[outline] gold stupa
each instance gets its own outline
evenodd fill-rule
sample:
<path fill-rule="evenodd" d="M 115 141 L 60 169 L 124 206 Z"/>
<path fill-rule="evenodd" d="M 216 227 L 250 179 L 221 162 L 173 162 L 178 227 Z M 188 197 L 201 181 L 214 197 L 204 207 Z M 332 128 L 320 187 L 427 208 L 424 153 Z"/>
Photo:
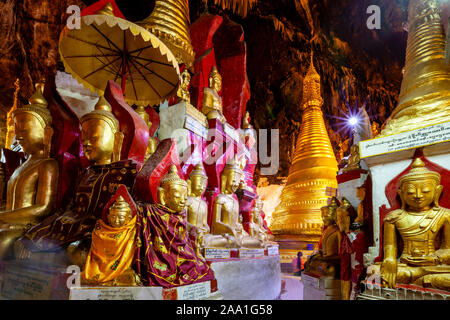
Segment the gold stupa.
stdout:
<path fill-rule="evenodd" d="M 398 104 L 380 135 L 383 136 L 432 125 L 443 122 L 450 121 L 450 65 L 446 64 L 445 52 L 446 40 L 440 14 L 441 14 L 440 4 L 438 0 L 410 0 L 408 12 L 408 23 L 409 29 L 404 77 L 402 83 Z"/>
<path fill-rule="evenodd" d="M 188 68 L 192 67 L 195 56 L 191 42 L 190 32 L 189 27 L 190 23 L 189 12 L 189 0 L 156 0 L 154 9 L 148 18 L 136 23 L 143 27 L 158 37 L 172 52 L 176 58 L 179 64 L 185 63 Z"/>
<path fill-rule="evenodd" d="M 273 215 L 273 222 L 270 227 L 275 236 L 275 240 L 279 243 L 282 262 L 289 262 L 297 256 L 297 252 L 306 249 L 306 245 L 312 243 L 316 249 L 321 233 L 322 222 L 320 208 L 327 205 L 327 201 L 330 196 L 327 193 L 327 187 L 337 189 L 336 175 L 338 170 L 337 163 L 325 125 L 321 108 L 323 101 L 321 96 L 320 77 L 314 67 L 313 60 L 311 55 L 311 64 L 304 80 L 303 87 L 303 99 L 302 103 L 303 113 L 300 133 L 295 150 L 286 185 L 281 194 L 281 201 Z"/>

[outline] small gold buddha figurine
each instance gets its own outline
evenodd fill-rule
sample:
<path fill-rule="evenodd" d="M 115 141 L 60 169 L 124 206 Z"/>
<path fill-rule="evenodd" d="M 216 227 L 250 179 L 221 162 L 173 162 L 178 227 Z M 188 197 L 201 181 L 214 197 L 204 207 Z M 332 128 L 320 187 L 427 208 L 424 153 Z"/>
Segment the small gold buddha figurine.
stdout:
<path fill-rule="evenodd" d="M 151 155 L 156 151 L 157 145 L 157 141 L 154 137 L 150 136 L 149 137 L 149 141 L 144 160 L 145 163 Z M 152 124 L 152 123 L 148 114 L 145 110 L 145 106 L 137 106 L 136 110 L 135 111 L 142 117 L 144 121 L 147 125 L 150 131 Z"/>
<path fill-rule="evenodd" d="M 346 166 L 343 170 L 343 172 L 348 172 L 362 168 L 360 167 L 360 163 L 359 146 L 357 145 L 352 145 L 352 146 L 350 149 L 350 155 L 348 158 L 348 162 Z"/>
<path fill-rule="evenodd" d="M 222 98 L 218 95 L 221 89 L 222 83 L 222 79 L 218 71 L 216 66 L 214 66 L 211 71 L 209 77 L 209 88 L 204 88 L 203 102 L 202 109 L 202 113 L 206 115 L 208 120 L 213 119 L 217 119 L 223 122 L 227 122 L 223 114 L 222 105 Z"/>
<path fill-rule="evenodd" d="M 251 211 L 252 217 L 252 222 L 250 228 L 250 236 L 257 239 L 265 245 L 273 244 L 273 236 L 269 234 L 269 233 L 264 227 L 264 223 L 263 218 L 261 214 L 263 210 L 263 202 L 259 195 L 255 200 L 255 204 Z"/>
<path fill-rule="evenodd" d="M 227 163 L 221 175 L 221 192 L 214 200 L 213 213 L 211 229 L 211 233 L 215 235 L 220 235 L 221 237 L 211 243 L 212 246 L 220 248 L 239 247 L 236 230 L 239 223 L 239 201 L 234 197 L 234 193 L 237 189 L 241 180 L 242 171 L 241 170 L 235 159 L 229 163 Z"/>
<path fill-rule="evenodd" d="M 381 274 L 383 283 L 391 288 L 395 288 L 397 283 L 414 284 L 446 290 L 450 290 L 450 210 L 439 206 L 439 198 L 444 186 L 440 185 L 441 177 L 439 173 L 428 170 L 421 158 L 416 158 L 413 163 L 411 171 L 400 178 L 398 191 L 402 204 L 401 208 L 392 212 L 385 218 L 383 236 L 384 257 L 381 266 Z M 401 236 L 403 243 L 403 249 L 399 258 L 397 253 L 399 248 L 398 244 L 397 233 Z"/>
<path fill-rule="evenodd" d="M 139 279 L 132 267 L 134 256 L 138 241 L 136 237 L 136 216 L 132 216 L 132 211 L 129 205 L 122 196 L 119 196 L 114 203 L 108 210 L 107 218 L 107 222 L 103 221 L 102 219 L 98 220 L 92 235 L 92 244 L 86 262 L 85 267 L 81 275 L 81 283 L 87 285 L 114 286 L 136 286 L 141 284 Z"/>
<path fill-rule="evenodd" d="M 59 170 L 57 161 L 50 157 L 51 140 L 53 135 L 52 118 L 47 106 L 47 102 L 43 96 L 44 83 L 40 82 L 36 84 L 36 90 L 29 100 L 29 104 L 17 108 L 12 114 L 14 125 L 15 138 L 21 146 L 24 152 L 28 157 L 26 161 L 14 171 L 7 184 L 6 207 L 5 211 L 0 212 L 0 259 L 7 257 L 11 252 L 15 240 L 24 234 L 29 228 L 38 223 L 51 213 L 56 200 Z"/>
<path fill-rule="evenodd" d="M 197 255 L 201 255 L 201 251 L 205 246 L 210 235 L 210 229 L 207 221 L 208 215 L 208 207 L 206 201 L 203 200 L 202 197 L 206 189 L 208 179 L 206 175 L 203 171 L 203 167 L 200 161 L 191 173 L 187 182 L 188 183 L 189 195 L 187 201 L 187 227 L 188 233 L 195 232 L 195 248 Z"/>
<path fill-rule="evenodd" d="M 264 243 L 259 239 L 256 237 L 251 236 L 251 235 L 244 230 L 243 223 L 243 219 L 242 215 L 239 215 L 238 220 L 238 222 L 235 227 L 235 233 L 237 241 L 238 241 L 239 247 L 246 248 L 260 248 L 264 247 Z"/>
<path fill-rule="evenodd" d="M 190 97 L 189 88 L 191 77 L 189 72 L 186 68 L 181 75 L 181 80 L 180 85 L 177 91 L 177 96 L 179 100 L 179 102 L 184 101 L 190 103 Z"/>
<path fill-rule="evenodd" d="M 375 121 L 373 121 L 371 127 L 372 133 L 372 137 L 374 138 L 379 135 L 380 131 L 380 125 Z"/>
<path fill-rule="evenodd" d="M 336 221 L 338 205 L 337 198 L 333 197 L 329 205 L 322 207 L 321 210 L 322 218 L 325 228 L 320 239 L 321 247 L 318 252 L 309 259 L 305 265 L 305 271 L 315 273 L 323 276 L 336 277 L 336 264 L 339 263 L 339 247 L 341 240 L 341 235 L 338 226 L 336 225 Z"/>
<path fill-rule="evenodd" d="M 247 111 L 243 120 L 243 123 L 242 128 L 245 129 L 251 129 L 252 127 L 250 123 L 250 115 L 248 111 Z"/>

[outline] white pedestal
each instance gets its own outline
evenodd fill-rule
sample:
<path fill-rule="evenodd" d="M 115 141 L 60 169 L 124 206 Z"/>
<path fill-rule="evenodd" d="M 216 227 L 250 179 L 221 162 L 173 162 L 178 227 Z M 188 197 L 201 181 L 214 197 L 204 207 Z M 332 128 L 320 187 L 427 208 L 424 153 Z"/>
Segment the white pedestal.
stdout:
<path fill-rule="evenodd" d="M 274 256 L 270 257 L 265 257 L 254 259 L 235 259 L 211 262 L 211 266 L 216 276 L 219 291 L 223 296 L 225 300 L 273 300 L 279 298 L 281 291 L 281 278 L 280 261 L 279 256 Z"/>

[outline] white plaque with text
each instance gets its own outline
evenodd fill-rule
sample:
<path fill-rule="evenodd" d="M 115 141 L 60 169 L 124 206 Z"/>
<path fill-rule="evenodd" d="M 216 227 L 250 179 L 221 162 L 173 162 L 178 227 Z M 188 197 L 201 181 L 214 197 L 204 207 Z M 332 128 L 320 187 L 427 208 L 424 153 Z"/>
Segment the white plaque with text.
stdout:
<path fill-rule="evenodd" d="M 70 291 L 70 300 L 162 300 L 162 287 L 82 287 L 78 288 L 72 288 Z"/>
<path fill-rule="evenodd" d="M 366 158 L 383 154 L 391 153 L 403 150 L 413 149 L 433 144 L 450 141 L 450 122 L 443 123 L 415 130 L 400 133 L 392 135 L 360 142 L 360 158 Z"/>
<path fill-rule="evenodd" d="M 211 293 L 211 282 L 209 281 L 205 281 L 207 282 L 203 282 L 184 286 L 177 287 L 177 300 L 196 300 L 205 299 L 209 297 Z"/>
<path fill-rule="evenodd" d="M 264 256 L 264 249 L 239 249 L 239 257 L 242 258 L 249 258 L 260 257 Z"/>
<path fill-rule="evenodd" d="M 270 246 L 267 248 L 268 252 L 268 256 L 274 256 L 279 255 L 279 247 L 277 246 Z"/>
<path fill-rule="evenodd" d="M 240 137 L 238 131 L 233 128 L 232 126 L 225 122 L 224 129 L 225 134 L 232 138 L 232 139 L 238 143 L 239 143 Z"/>
<path fill-rule="evenodd" d="M 205 139 L 207 139 L 208 132 L 207 128 L 198 121 L 189 115 L 186 115 L 186 117 L 184 127 L 185 129 L 189 130 Z"/>
<path fill-rule="evenodd" d="M 223 249 L 209 248 L 205 248 L 205 258 L 208 259 L 229 259 L 231 255 L 229 249 Z"/>

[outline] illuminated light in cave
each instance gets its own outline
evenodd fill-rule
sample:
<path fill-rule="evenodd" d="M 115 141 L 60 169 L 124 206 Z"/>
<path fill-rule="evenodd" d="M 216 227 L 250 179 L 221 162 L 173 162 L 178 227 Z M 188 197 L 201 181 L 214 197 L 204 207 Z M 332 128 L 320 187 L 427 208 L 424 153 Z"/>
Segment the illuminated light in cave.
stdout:
<path fill-rule="evenodd" d="M 359 122 L 357 117 L 353 117 L 355 116 L 352 117 L 348 119 L 348 123 L 352 126 L 354 126 Z"/>

